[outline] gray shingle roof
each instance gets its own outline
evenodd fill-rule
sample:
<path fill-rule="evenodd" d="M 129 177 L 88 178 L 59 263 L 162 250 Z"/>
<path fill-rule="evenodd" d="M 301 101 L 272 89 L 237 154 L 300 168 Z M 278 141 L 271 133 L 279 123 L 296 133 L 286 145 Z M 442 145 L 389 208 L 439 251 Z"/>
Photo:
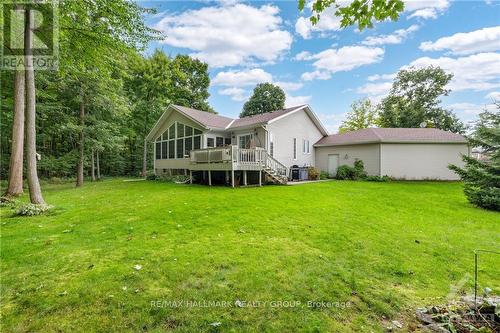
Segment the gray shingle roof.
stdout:
<path fill-rule="evenodd" d="M 172 106 L 177 109 L 191 118 L 205 126 L 209 128 L 217 128 L 224 129 L 234 120 L 231 118 L 222 116 L 215 114 L 177 105 Z"/>
<path fill-rule="evenodd" d="M 360 130 L 352 131 L 341 134 L 330 135 L 323 138 L 318 141 L 314 146 L 331 146 L 370 143 L 466 143 L 467 141 L 463 135 L 432 128 L 369 128 Z"/>
<path fill-rule="evenodd" d="M 231 129 L 260 124 L 264 124 L 280 116 L 292 111 L 305 107 L 306 105 L 295 106 L 290 108 L 275 111 L 258 115 L 235 119 L 194 109 L 176 105 L 171 105 L 208 128 L 212 128 Z"/>
<path fill-rule="evenodd" d="M 247 117 L 240 118 L 235 120 L 228 128 L 229 129 L 254 125 L 259 124 L 263 124 L 268 122 L 272 120 L 289 112 L 305 107 L 307 105 L 299 105 L 301 106 L 296 106 L 289 108 L 281 110 L 274 111 L 269 113 L 265 113 Z"/>
<path fill-rule="evenodd" d="M 304 109 L 309 115 L 323 135 L 327 135 L 328 133 L 317 117 L 307 105 L 302 105 L 272 112 L 243 118 L 235 119 L 186 107 L 171 104 L 158 120 L 154 126 L 146 137 L 147 140 L 152 140 L 157 133 L 162 123 L 173 109 L 183 114 L 207 129 L 224 130 L 230 130 L 242 128 L 249 126 L 254 126 L 266 124 L 271 121 L 292 112 Z"/>

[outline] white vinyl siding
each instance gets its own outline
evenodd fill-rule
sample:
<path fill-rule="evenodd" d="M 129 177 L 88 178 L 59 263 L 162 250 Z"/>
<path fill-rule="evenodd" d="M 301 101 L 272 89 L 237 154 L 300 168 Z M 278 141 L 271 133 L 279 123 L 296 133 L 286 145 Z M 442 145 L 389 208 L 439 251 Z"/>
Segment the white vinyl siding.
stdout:
<path fill-rule="evenodd" d="M 324 136 L 323 135 L 308 115 L 303 109 L 271 123 L 266 126 L 268 132 L 272 133 L 273 143 L 273 157 L 289 168 L 293 165 L 306 166 L 314 166 L 315 162 L 315 149 L 311 146 Z M 302 149 L 303 139 L 309 140 L 309 154 L 303 154 Z M 293 147 L 293 138 L 296 138 L 297 152 L 294 160 Z"/>
<path fill-rule="evenodd" d="M 390 176 L 398 179 L 419 180 L 425 179 L 434 180 L 456 180 L 460 178 L 452 171 L 447 167 L 450 163 L 461 167 L 464 163 L 461 158 L 461 154 L 468 155 L 468 144 L 384 144 L 381 145 L 381 174 Z"/>

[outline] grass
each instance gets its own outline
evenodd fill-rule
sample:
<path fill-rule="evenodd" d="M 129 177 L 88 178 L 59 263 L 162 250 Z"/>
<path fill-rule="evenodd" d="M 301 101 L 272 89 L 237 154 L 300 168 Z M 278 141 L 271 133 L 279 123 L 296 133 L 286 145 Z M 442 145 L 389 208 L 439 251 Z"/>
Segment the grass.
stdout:
<path fill-rule="evenodd" d="M 444 302 L 452 286 L 457 285 L 464 291 L 471 292 L 473 267 L 473 250 L 477 248 L 497 249 L 500 242 L 499 214 L 475 208 L 466 202 L 460 183 L 406 182 L 377 183 L 336 181 L 295 186 L 272 186 L 242 189 L 181 185 L 149 181 L 131 182 L 116 179 L 90 184 L 76 190 L 72 184 L 48 185 L 44 188 L 46 201 L 58 208 L 47 216 L 26 218 L 12 217 L 11 209 L 1 208 L 1 332 L 122 332 L 126 331 L 175 332 L 337 332 L 383 331 L 389 320 L 401 320 L 408 331 L 413 327 L 412 313 L 416 307 Z M 479 275 L 481 286 L 488 286 L 498 294 L 500 289 L 500 268 L 498 256 L 481 256 Z M 237 300 L 244 302 L 242 308 L 234 305 Z M 183 302 L 176 307 L 172 301 Z"/>

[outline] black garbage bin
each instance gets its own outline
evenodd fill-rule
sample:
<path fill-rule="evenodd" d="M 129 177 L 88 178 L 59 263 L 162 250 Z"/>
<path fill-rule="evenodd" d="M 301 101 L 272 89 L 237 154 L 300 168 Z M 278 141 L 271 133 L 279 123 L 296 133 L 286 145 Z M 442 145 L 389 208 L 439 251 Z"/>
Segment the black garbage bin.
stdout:
<path fill-rule="evenodd" d="M 297 165 L 293 165 L 290 169 L 290 177 L 292 181 L 296 181 L 300 179 L 300 169 Z"/>
<path fill-rule="evenodd" d="M 293 165 L 290 169 L 290 177 L 292 181 L 297 181 L 308 180 L 308 167 L 300 167 L 296 165 Z"/>

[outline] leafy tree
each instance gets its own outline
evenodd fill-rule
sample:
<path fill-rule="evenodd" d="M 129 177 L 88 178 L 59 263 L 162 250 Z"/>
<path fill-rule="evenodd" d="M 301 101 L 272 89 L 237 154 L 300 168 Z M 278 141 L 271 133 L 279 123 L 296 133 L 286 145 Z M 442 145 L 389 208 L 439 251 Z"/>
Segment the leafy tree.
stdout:
<path fill-rule="evenodd" d="M 500 211 L 500 112 L 491 112 L 486 110 L 479 115 L 479 120 L 476 122 L 473 134 L 469 138 L 469 143 L 471 147 L 478 147 L 482 149 L 483 153 L 487 158 L 484 160 L 479 160 L 469 156 L 461 156 L 466 165 L 462 168 L 454 165 L 449 165 L 450 169 L 456 172 L 464 182 L 464 192 L 469 201 L 473 204 L 491 210 Z M 500 102 L 496 102 L 497 109 L 500 110 Z"/>
<path fill-rule="evenodd" d="M 344 28 L 356 24 L 361 31 L 366 27 L 373 28 L 373 20 L 380 21 L 384 21 L 388 19 L 395 21 L 399 18 L 399 14 L 404 10 L 404 2 L 401 0 L 355 0 L 345 5 L 342 1 L 336 0 L 313 0 L 311 7 L 313 14 L 309 20 L 314 24 L 318 23 L 322 14 L 327 8 L 332 7 L 336 8 L 335 15 L 341 18 L 341 27 Z M 304 10 L 306 4 L 306 0 L 298 0 L 298 6 L 300 11 Z"/>
<path fill-rule="evenodd" d="M 341 133 L 372 127 L 378 124 L 378 116 L 376 108 L 374 107 L 369 99 L 363 99 L 356 101 L 351 104 L 351 111 L 347 115 L 347 119 L 343 121 L 339 129 L 339 133 Z"/>
<path fill-rule="evenodd" d="M 437 128 L 449 131 L 460 133 L 464 131 L 464 125 L 455 115 L 452 111 L 444 109 L 440 106 L 439 96 L 448 96 L 450 90 L 445 88 L 452 78 L 453 74 L 447 74 L 444 70 L 439 67 L 430 66 L 425 68 L 413 68 L 399 71 L 388 96 L 382 100 L 379 106 L 380 112 L 380 126 L 385 127 L 414 128 L 423 126 Z"/>
<path fill-rule="evenodd" d="M 210 80 L 208 72 L 208 65 L 200 60 L 192 58 L 186 55 L 177 55 L 173 60 L 170 67 L 171 71 L 171 88 L 169 92 L 169 97 L 172 101 L 175 104 L 213 113 L 216 113 L 208 103 L 207 100 L 210 95 L 208 91 Z"/>
<path fill-rule="evenodd" d="M 117 54 L 127 54 L 144 45 L 148 41 L 157 37 L 156 32 L 145 25 L 142 15 L 147 11 L 133 2 L 121 0 L 103 0 L 98 2 L 74 1 L 64 1 L 60 8 L 61 46 L 61 76 L 71 82 L 68 86 L 73 87 L 73 95 L 78 98 L 79 130 L 79 154 L 76 186 L 83 185 L 85 158 L 85 131 L 86 109 L 92 101 L 99 98 L 100 88 L 107 86 L 106 82 L 117 65 Z"/>
<path fill-rule="evenodd" d="M 247 102 L 243 105 L 243 110 L 240 114 L 240 117 L 245 117 L 279 110 L 284 108 L 285 98 L 285 94 L 283 90 L 278 86 L 274 85 L 270 83 L 261 83 L 256 86 L 253 91 L 253 94 Z"/>
<path fill-rule="evenodd" d="M 146 135 L 164 110 L 166 106 L 171 103 L 209 112 L 214 112 L 207 100 L 209 96 L 208 90 L 210 82 L 207 64 L 185 55 L 179 55 L 172 59 L 160 50 L 156 50 L 149 58 L 143 58 L 138 54 L 130 59 L 130 74 L 126 82 L 126 88 L 130 93 L 133 106 L 130 121 L 130 130 L 128 140 L 133 157 L 131 168 L 135 173 L 137 161 L 141 155 L 141 174 L 145 176 L 148 164 L 148 144 L 145 140 Z M 142 147 L 142 155 L 137 151 L 135 147 Z"/>

